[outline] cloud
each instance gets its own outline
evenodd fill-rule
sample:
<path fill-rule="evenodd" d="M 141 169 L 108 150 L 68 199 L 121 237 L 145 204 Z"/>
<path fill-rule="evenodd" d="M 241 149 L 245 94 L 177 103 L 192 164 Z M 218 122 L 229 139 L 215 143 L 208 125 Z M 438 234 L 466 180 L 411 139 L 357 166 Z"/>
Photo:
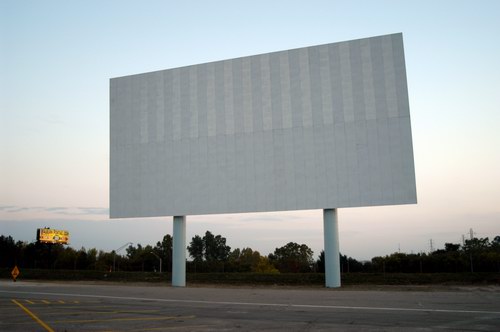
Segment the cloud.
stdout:
<path fill-rule="evenodd" d="M 48 207 L 44 208 L 45 211 L 52 212 L 64 211 L 68 209 L 69 208 L 61 207 Z"/>
<path fill-rule="evenodd" d="M 0 206 L 0 210 L 9 213 L 15 213 L 24 211 L 28 211 L 30 209 L 26 207 L 8 206 L 2 206 L 1 208 Z"/>
<path fill-rule="evenodd" d="M 14 214 L 23 212 L 34 213 L 47 213 L 52 215 L 79 216 L 108 216 L 109 212 L 109 208 L 99 207 L 51 207 L 15 206 L 0 206 L 0 211 L 9 214 Z"/>
<path fill-rule="evenodd" d="M 109 215 L 109 208 L 95 207 L 78 207 L 80 208 L 77 208 L 81 210 L 81 214 L 90 215 Z"/>

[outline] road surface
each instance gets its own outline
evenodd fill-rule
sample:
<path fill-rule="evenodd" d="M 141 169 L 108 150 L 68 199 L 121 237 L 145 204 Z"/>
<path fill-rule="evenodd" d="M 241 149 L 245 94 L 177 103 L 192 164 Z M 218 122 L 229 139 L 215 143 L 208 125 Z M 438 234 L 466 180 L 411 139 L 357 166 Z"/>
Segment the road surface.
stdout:
<path fill-rule="evenodd" d="M 200 287 L 174 288 L 169 286 L 102 283 L 91 284 L 54 282 L 33 282 L 0 280 L 0 331 L 235 331 L 373 331 L 407 331 L 411 330 L 426 331 L 437 330 L 500 331 L 500 287 L 455 289 L 419 290 L 402 288 L 394 290 L 386 287 L 381 290 L 301 288 L 242 288 Z"/>

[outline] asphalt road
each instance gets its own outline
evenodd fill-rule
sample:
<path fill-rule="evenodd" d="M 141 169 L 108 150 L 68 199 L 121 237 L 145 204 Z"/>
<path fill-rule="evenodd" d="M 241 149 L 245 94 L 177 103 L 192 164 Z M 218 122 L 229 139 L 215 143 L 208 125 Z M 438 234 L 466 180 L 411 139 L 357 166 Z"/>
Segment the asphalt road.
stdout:
<path fill-rule="evenodd" d="M 336 331 L 406 331 L 410 330 L 427 331 L 435 330 L 500 331 L 500 291 L 499 287 L 435 290 L 384 289 L 380 290 L 347 290 L 276 288 L 222 288 L 196 287 L 180 288 L 140 285 L 21 282 L 2 280 L 0 284 L 0 331 L 234 331 Z"/>

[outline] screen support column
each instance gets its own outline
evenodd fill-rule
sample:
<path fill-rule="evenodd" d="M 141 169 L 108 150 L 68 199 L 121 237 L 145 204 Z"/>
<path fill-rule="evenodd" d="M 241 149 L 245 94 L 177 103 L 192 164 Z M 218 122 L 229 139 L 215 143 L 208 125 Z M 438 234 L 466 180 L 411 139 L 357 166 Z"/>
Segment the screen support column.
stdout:
<path fill-rule="evenodd" d="M 172 286 L 181 287 L 186 287 L 186 216 L 173 216 L 173 250 L 172 257 L 173 255 L 172 264 Z"/>
<path fill-rule="evenodd" d="M 325 286 L 328 288 L 335 288 L 341 286 L 340 266 L 339 239 L 337 213 L 337 209 L 323 209 L 324 227 L 324 250 L 325 272 Z"/>

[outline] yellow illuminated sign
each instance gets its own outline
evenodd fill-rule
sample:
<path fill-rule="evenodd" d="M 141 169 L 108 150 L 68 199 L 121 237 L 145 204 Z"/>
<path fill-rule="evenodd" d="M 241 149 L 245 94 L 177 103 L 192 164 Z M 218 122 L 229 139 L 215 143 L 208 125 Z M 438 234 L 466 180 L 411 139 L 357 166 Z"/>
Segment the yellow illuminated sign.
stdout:
<path fill-rule="evenodd" d="M 47 228 L 41 228 L 43 229 L 38 229 L 38 241 L 42 243 L 51 243 L 68 244 L 69 240 L 69 232 L 65 230 L 58 230 Z"/>

